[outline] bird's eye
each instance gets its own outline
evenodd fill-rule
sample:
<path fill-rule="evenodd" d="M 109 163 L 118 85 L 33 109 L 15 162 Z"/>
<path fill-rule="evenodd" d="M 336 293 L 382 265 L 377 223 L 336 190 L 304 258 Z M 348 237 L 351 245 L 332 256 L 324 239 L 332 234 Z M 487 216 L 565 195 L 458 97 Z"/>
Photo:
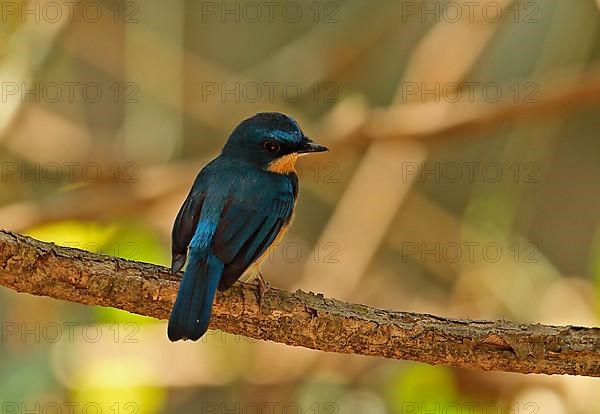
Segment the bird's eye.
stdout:
<path fill-rule="evenodd" d="M 280 146 L 277 142 L 271 141 L 266 141 L 264 142 L 263 143 L 263 147 L 267 152 L 271 153 L 275 153 L 279 151 L 280 150 Z"/>

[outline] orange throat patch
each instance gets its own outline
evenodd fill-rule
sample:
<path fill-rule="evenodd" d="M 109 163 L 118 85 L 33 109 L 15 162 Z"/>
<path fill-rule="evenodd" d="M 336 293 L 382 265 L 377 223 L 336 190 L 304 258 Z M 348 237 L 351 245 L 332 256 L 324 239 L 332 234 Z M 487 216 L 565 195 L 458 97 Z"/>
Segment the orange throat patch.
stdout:
<path fill-rule="evenodd" d="M 305 154 L 292 153 L 283 156 L 271 162 L 267 167 L 267 171 L 280 174 L 289 174 L 296 171 L 296 163 L 300 156 Z"/>

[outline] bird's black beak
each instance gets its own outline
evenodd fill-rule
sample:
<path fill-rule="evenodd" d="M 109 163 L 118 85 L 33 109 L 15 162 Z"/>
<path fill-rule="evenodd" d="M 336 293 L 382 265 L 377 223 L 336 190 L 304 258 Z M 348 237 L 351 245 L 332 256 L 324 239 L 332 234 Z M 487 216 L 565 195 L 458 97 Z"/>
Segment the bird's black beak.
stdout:
<path fill-rule="evenodd" d="M 301 145 L 300 149 L 296 152 L 301 153 L 308 153 L 323 152 L 328 151 L 330 150 L 326 147 L 315 143 L 311 140 L 310 139 L 306 139 Z"/>

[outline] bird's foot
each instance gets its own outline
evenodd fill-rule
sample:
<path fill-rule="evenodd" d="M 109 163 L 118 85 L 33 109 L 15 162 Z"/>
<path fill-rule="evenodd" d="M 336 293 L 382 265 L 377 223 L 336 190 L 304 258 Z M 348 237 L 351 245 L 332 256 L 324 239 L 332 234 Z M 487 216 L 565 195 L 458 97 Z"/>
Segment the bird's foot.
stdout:
<path fill-rule="evenodd" d="M 263 272 L 259 272 L 257 278 L 256 277 L 257 283 L 257 291 L 258 297 L 259 307 L 262 307 L 264 297 L 266 293 L 270 288 L 270 287 L 267 281 L 263 278 L 262 273 Z"/>

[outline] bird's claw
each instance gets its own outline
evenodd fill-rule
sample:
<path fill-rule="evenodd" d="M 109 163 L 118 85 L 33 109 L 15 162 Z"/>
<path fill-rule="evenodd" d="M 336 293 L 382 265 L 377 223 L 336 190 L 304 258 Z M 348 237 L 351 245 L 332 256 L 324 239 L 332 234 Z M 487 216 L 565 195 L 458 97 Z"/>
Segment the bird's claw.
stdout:
<path fill-rule="evenodd" d="M 259 272 L 257 278 L 257 290 L 259 307 L 262 307 L 264 297 L 266 293 L 270 288 L 269 284 L 265 280 L 262 275 L 263 274 Z"/>

